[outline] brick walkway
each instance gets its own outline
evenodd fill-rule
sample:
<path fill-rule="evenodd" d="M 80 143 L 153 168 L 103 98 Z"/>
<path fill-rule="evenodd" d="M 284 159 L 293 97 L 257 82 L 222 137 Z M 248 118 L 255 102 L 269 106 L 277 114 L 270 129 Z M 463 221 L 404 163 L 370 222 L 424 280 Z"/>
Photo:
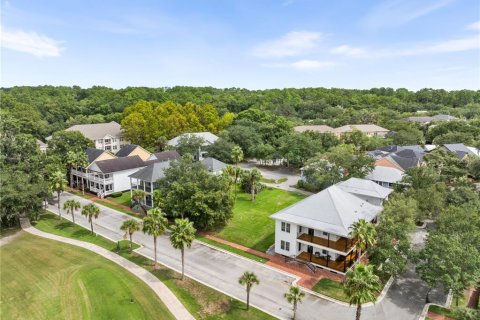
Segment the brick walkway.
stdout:
<path fill-rule="evenodd" d="M 246 252 L 265 258 L 269 260 L 266 264 L 271 267 L 293 274 L 301 278 L 297 284 L 308 289 L 312 289 L 315 284 L 321 279 L 326 278 L 337 281 L 343 281 L 344 277 L 341 275 L 337 274 L 318 268 L 316 269 L 315 273 L 303 264 L 293 261 L 286 264 L 284 257 L 279 255 L 272 255 L 237 244 L 220 238 L 210 234 L 205 234 L 206 237 L 217 242 L 222 243 Z"/>

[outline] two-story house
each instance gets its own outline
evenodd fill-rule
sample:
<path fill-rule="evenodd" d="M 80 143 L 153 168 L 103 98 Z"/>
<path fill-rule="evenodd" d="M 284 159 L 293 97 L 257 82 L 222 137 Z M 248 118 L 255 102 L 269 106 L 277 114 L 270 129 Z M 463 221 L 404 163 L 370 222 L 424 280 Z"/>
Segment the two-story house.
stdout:
<path fill-rule="evenodd" d="M 379 195 L 377 187 L 384 188 L 373 183 L 374 186 L 367 184 L 369 191 L 356 191 L 356 195 L 344 190 L 354 187 L 358 184 L 354 182 L 350 186 L 346 185 L 340 187 L 335 185 L 294 204 L 272 215 L 271 218 L 275 219 L 275 253 L 311 264 L 317 267 L 323 268 L 333 272 L 343 274 L 354 264 L 358 257 L 358 252 L 355 246 L 358 240 L 350 237 L 351 228 L 354 223 L 361 219 L 371 222 L 375 221 L 383 207 L 375 205 L 361 198 L 371 197 L 376 199 L 392 191 L 382 190 Z"/>
<path fill-rule="evenodd" d="M 128 143 L 124 138 L 120 124 L 114 121 L 107 123 L 85 124 L 75 125 L 69 128 L 65 129 L 65 131 L 76 131 L 80 132 L 87 138 L 91 140 L 95 143 L 95 148 L 97 149 L 109 151 L 115 153 L 119 151 L 121 147 Z"/>
<path fill-rule="evenodd" d="M 157 183 L 158 180 L 164 177 L 164 170 L 170 167 L 170 160 L 166 161 L 162 161 L 151 163 L 147 166 L 129 175 L 130 181 L 130 186 L 131 194 L 135 190 L 143 190 L 146 194 L 144 199 L 140 202 L 144 205 L 151 208 L 154 207 L 154 201 L 153 196 L 154 190 L 158 188 Z"/>

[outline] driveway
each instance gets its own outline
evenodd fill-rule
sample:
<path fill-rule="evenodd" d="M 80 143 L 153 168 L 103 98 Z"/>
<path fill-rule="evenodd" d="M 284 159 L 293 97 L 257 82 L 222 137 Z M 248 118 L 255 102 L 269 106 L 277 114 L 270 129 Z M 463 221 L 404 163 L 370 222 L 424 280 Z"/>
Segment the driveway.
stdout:
<path fill-rule="evenodd" d="M 195 241 L 192 247 L 186 251 L 186 262 L 185 271 L 188 276 L 227 294 L 243 301 L 245 297 L 245 289 L 238 284 L 238 279 L 244 271 L 253 271 L 260 280 L 260 284 L 251 291 L 251 304 L 281 319 L 287 319 L 291 317 L 291 308 L 285 300 L 283 294 L 288 291 L 291 282 L 295 280 L 294 276 L 281 272 L 259 263 L 211 248 Z M 379 303 L 373 306 L 363 308 L 363 319 L 386 320 L 417 320 L 424 305 L 424 299 L 426 288 L 411 269 L 405 275 L 394 281 L 386 297 Z M 356 309 L 343 306 L 306 294 L 303 303 L 299 306 L 298 319 L 323 319 L 327 320 L 354 319 Z M 120 228 L 121 223 L 131 217 L 112 209 L 99 205 L 101 212 L 99 218 L 94 221 L 94 232 L 116 241 L 122 239 L 124 235 Z M 171 247 L 168 236 L 164 235 L 158 239 L 158 258 L 159 262 L 175 270 L 181 270 L 180 252 Z M 139 232 L 134 234 L 133 240 L 143 246 L 138 252 L 153 259 L 153 239 Z M 91 201 L 65 192 L 61 199 L 63 207 L 63 202 L 69 199 L 79 200 L 83 205 Z M 433 302 L 444 303 L 444 295 L 433 293 L 431 298 Z M 86 218 L 77 213 L 76 222 L 81 225 L 89 227 Z M 55 204 L 49 206 L 49 210 L 55 213 L 57 209 Z M 68 214 L 62 213 L 65 218 L 72 219 Z"/>
<path fill-rule="evenodd" d="M 255 163 L 251 162 L 247 162 L 245 163 L 239 163 L 238 166 L 244 169 L 251 169 L 255 167 L 259 170 L 264 178 L 268 179 L 272 179 L 276 180 L 286 178 L 287 180 L 278 184 L 274 183 L 262 183 L 268 186 L 285 190 L 299 193 L 307 195 L 311 195 L 312 193 L 304 190 L 298 189 L 294 187 L 297 183 L 300 178 L 300 174 L 293 169 L 282 166 L 259 166 Z"/>

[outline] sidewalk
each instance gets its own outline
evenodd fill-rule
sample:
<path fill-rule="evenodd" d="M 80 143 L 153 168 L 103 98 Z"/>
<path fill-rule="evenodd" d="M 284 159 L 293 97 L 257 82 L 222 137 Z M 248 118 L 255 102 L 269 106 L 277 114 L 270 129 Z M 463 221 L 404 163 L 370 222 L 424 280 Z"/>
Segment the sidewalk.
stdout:
<path fill-rule="evenodd" d="M 186 320 L 193 320 L 195 319 L 181 303 L 177 298 L 161 281 L 148 271 L 132 262 L 112 252 L 93 244 L 86 242 L 63 237 L 41 231 L 31 226 L 28 219 L 21 219 L 21 225 L 23 230 L 31 234 L 84 248 L 94 252 L 102 256 L 124 268 L 136 276 L 151 288 L 163 302 L 169 310 L 177 319 Z"/>
<path fill-rule="evenodd" d="M 240 250 L 265 258 L 269 260 L 266 265 L 297 276 L 301 278 L 297 283 L 298 285 L 311 290 L 320 279 L 327 278 L 336 281 L 343 281 L 343 276 L 318 268 L 316 269 L 315 273 L 303 264 L 293 261 L 286 264 L 284 257 L 277 255 L 272 255 L 237 244 L 223 239 L 207 233 L 205 236 L 210 239 L 220 243 L 225 244 Z"/>

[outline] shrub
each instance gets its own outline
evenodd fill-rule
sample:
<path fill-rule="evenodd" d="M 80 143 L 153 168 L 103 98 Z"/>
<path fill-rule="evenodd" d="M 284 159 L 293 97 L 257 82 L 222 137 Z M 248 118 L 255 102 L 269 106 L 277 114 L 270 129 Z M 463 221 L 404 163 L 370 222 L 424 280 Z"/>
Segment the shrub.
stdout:
<path fill-rule="evenodd" d="M 114 198 L 121 197 L 123 193 L 121 192 L 115 192 L 110 195 L 110 196 Z"/>

